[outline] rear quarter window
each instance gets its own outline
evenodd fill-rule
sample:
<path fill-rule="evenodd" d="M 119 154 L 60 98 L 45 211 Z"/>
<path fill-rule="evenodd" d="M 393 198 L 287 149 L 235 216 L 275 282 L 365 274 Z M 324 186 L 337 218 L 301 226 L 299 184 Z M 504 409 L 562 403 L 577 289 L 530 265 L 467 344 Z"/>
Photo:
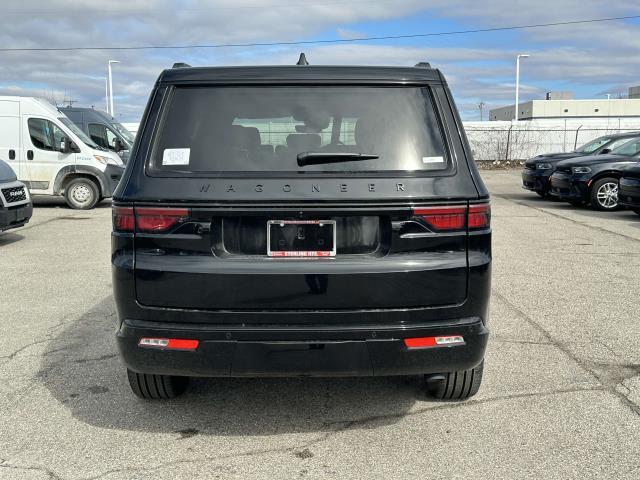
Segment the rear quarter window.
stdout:
<path fill-rule="evenodd" d="M 233 174 L 262 175 L 341 173 L 345 174 L 402 172 L 428 175 L 449 170 L 451 163 L 430 89 L 425 87 L 384 87 L 268 86 L 264 87 L 173 87 L 165 104 L 147 168 L 149 174 L 170 175 L 212 175 L 221 176 Z M 324 155 L 325 160 L 341 156 L 340 161 L 323 161 L 317 164 L 300 166 L 300 154 Z M 359 153 L 377 158 L 355 159 Z"/>

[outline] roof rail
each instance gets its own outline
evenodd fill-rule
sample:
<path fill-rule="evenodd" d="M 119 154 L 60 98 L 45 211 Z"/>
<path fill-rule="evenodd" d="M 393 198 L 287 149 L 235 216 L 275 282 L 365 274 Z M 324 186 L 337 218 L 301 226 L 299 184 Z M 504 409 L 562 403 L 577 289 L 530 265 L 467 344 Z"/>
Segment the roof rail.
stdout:
<path fill-rule="evenodd" d="M 431 68 L 431 66 L 429 62 L 420 62 L 415 65 L 416 68 Z"/>
<path fill-rule="evenodd" d="M 188 68 L 192 66 L 186 63 L 181 62 L 177 62 L 173 64 L 172 68 Z"/>
<path fill-rule="evenodd" d="M 298 61 L 296 65 L 301 66 L 308 66 L 309 64 L 309 62 L 307 61 L 305 53 L 301 53 Z"/>

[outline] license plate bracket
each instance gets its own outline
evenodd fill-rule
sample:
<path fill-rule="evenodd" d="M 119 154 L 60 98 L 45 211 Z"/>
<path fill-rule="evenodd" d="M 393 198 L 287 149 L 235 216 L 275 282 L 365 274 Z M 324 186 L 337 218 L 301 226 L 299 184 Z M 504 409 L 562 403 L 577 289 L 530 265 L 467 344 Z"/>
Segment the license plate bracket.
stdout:
<path fill-rule="evenodd" d="M 267 255 L 271 257 L 334 257 L 336 253 L 336 220 L 268 220 L 267 225 Z"/>

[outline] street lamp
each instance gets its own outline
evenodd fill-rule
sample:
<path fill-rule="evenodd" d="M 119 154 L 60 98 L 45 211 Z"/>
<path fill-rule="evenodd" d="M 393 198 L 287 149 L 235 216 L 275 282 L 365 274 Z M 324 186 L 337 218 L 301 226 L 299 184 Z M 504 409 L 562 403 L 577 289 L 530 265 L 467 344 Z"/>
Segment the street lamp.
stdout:
<path fill-rule="evenodd" d="M 105 100 L 106 110 L 108 114 L 109 112 L 109 95 L 108 78 L 106 77 L 102 77 L 104 78 L 105 90 Z"/>
<path fill-rule="evenodd" d="M 109 60 L 108 63 L 108 71 L 109 93 L 109 103 L 110 111 L 107 112 L 112 116 L 114 116 L 113 92 L 112 79 L 112 64 L 120 63 L 119 61 L 113 60 Z"/>
<path fill-rule="evenodd" d="M 518 122 L 519 112 L 519 88 L 520 66 L 520 58 L 527 58 L 531 56 L 528 54 L 518 54 L 516 60 L 516 81 L 515 104 L 515 115 L 514 122 Z"/>

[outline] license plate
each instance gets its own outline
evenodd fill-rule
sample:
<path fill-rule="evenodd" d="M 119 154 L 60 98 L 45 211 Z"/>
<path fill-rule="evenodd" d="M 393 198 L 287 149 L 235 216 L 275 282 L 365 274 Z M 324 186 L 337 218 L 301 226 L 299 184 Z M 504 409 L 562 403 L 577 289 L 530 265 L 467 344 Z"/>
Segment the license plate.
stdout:
<path fill-rule="evenodd" d="M 336 255 L 336 222 L 332 220 L 269 220 L 267 224 L 267 254 L 271 257 L 332 257 Z"/>

